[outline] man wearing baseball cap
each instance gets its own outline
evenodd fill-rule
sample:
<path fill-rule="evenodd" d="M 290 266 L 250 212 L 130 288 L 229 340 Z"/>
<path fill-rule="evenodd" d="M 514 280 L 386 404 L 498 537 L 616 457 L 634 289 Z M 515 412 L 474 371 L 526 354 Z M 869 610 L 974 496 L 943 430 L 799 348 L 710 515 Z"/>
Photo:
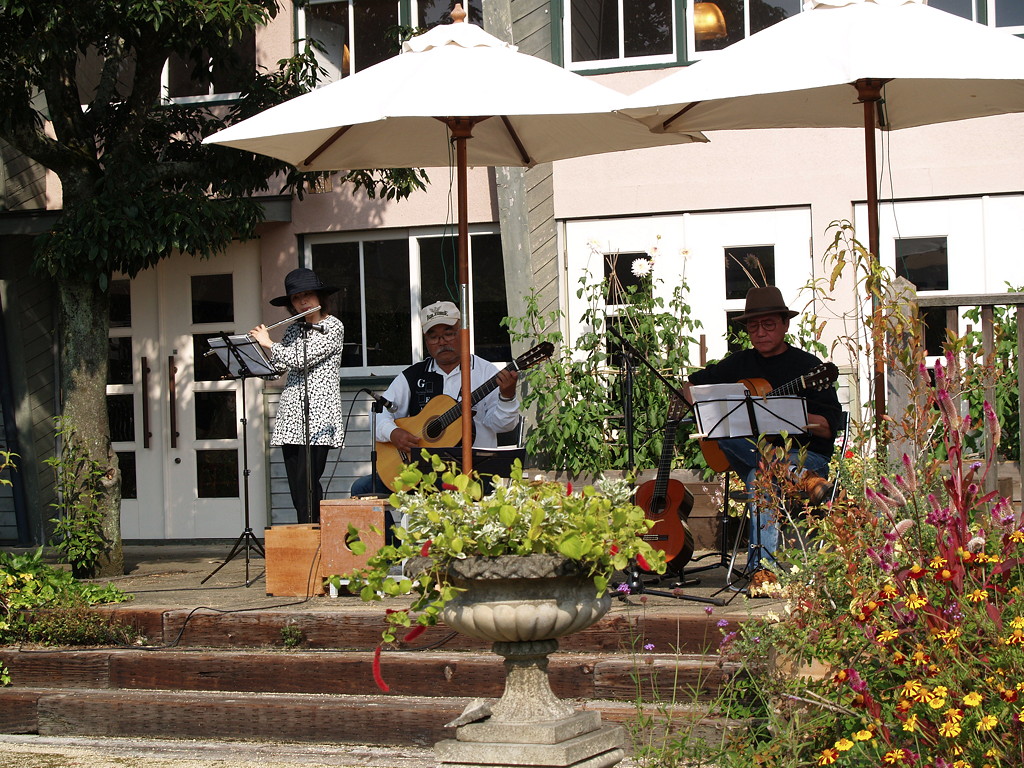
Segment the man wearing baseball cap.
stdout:
<path fill-rule="evenodd" d="M 375 438 L 377 442 L 393 444 L 401 453 L 419 458 L 420 437 L 397 425 L 395 419 L 417 415 L 431 399 L 442 394 L 459 401 L 461 393 L 460 340 L 461 312 L 452 301 L 437 301 L 423 308 L 420 317 L 427 357 L 408 368 L 395 378 L 382 397 L 393 405 L 378 417 Z M 474 448 L 492 448 L 497 446 L 497 434 L 515 429 L 520 418 L 517 391 L 518 372 L 506 369 L 501 370 L 491 362 L 474 355 L 470 355 L 471 384 L 473 392 L 492 378 L 496 378 L 497 388 L 475 404 L 473 410 Z M 352 498 L 387 491 L 380 478 L 368 475 L 355 480 L 351 489 Z"/>
<path fill-rule="evenodd" d="M 786 341 L 791 319 L 799 313 L 787 307 L 779 287 L 751 287 L 746 296 L 745 312 L 733 319 L 748 333 L 751 346 L 691 374 L 688 383 L 695 385 L 735 383 L 747 379 L 764 379 L 772 390 L 795 381 L 824 365 L 815 355 L 792 346 Z M 807 433 L 792 435 L 790 458 L 798 482 L 812 503 L 819 503 L 827 492 L 828 465 L 834 446 L 834 437 L 841 424 L 842 410 L 834 387 L 830 385 L 820 389 L 802 389 L 791 393 L 806 398 L 809 423 Z M 717 440 L 717 445 L 729 461 L 730 469 L 745 481 L 747 502 L 752 505 L 747 570 L 752 575 L 751 594 L 757 579 L 757 571 L 766 564 L 774 564 L 779 540 L 778 511 L 753 509 L 754 483 L 761 458 L 756 446 L 757 438 L 738 437 Z M 805 458 L 798 454 L 805 448 Z M 762 574 L 770 580 L 772 574 Z"/>

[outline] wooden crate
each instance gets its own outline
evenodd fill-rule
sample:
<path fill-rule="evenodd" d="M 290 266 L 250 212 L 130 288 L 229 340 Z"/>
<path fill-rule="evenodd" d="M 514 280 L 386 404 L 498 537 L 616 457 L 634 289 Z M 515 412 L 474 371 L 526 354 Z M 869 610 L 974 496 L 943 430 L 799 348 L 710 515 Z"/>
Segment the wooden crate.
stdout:
<path fill-rule="evenodd" d="M 299 596 L 304 597 L 323 594 L 322 577 L 321 531 L 320 526 L 311 524 L 273 526 L 265 529 L 266 577 L 266 594 L 273 596 Z"/>
<path fill-rule="evenodd" d="M 369 557 L 378 551 L 384 544 L 383 534 L 370 531 L 371 525 L 382 532 L 385 526 L 386 499 L 334 499 L 321 501 L 320 511 L 321 531 L 321 574 L 325 576 L 345 574 L 365 565 Z M 346 543 L 349 523 L 359 530 L 360 538 L 366 545 L 366 551 L 361 555 L 354 554 Z"/>

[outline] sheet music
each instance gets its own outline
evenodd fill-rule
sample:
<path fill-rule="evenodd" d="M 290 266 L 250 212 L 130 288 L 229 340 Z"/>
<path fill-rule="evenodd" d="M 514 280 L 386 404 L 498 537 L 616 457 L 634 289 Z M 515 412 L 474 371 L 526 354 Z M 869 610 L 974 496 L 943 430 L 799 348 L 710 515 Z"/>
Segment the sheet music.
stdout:
<path fill-rule="evenodd" d="M 714 385 L 697 385 L 690 388 L 700 431 L 705 438 L 716 439 L 731 437 L 756 437 L 762 434 L 802 434 L 806 432 L 807 422 L 806 399 L 798 396 L 751 397 L 749 403 L 753 410 L 753 420 L 746 397 L 747 389 L 743 384 L 718 384 Z"/>
<path fill-rule="evenodd" d="M 237 377 L 242 375 L 261 376 L 279 376 L 282 372 L 273 365 L 267 357 L 263 349 L 251 335 L 247 334 L 229 335 L 226 341 L 223 337 L 213 336 L 207 339 L 211 349 L 217 356 L 232 376 Z M 246 370 L 242 371 L 242 362 Z"/>
<path fill-rule="evenodd" d="M 743 384 L 726 384 L 694 385 L 690 391 L 694 403 L 700 431 L 706 438 L 713 439 L 734 436 L 749 436 L 750 430 L 749 419 L 742 406 L 747 390 Z"/>

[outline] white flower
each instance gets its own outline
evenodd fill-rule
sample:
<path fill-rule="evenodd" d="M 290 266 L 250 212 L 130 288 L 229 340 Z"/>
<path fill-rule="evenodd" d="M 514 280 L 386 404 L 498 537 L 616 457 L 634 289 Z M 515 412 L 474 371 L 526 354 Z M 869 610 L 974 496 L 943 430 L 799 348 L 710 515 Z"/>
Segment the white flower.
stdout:
<path fill-rule="evenodd" d="M 641 278 L 650 275 L 653 267 L 652 261 L 650 259 L 642 258 L 636 258 L 632 263 L 631 268 L 632 274 L 636 277 Z"/>
<path fill-rule="evenodd" d="M 647 254 L 653 261 L 656 257 L 660 255 L 660 250 L 657 246 L 653 246 L 647 250 Z"/>

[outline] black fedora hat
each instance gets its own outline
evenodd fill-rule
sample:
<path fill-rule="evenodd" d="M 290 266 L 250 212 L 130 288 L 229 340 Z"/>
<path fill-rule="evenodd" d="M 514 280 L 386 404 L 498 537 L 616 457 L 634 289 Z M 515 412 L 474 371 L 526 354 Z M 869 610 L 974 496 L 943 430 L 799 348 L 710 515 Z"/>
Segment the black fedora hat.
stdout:
<path fill-rule="evenodd" d="M 285 307 L 290 306 L 290 296 L 307 291 L 315 291 L 328 295 L 335 293 L 338 289 L 333 286 L 325 285 L 313 271 L 307 268 L 297 268 L 288 273 L 285 279 L 285 295 L 270 300 L 270 305 Z"/>
<path fill-rule="evenodd" d="M 779 314 L 785 319 L 789 319 L 799 314 L 797 311 L 790 310 L 786 305 L 779 288 L 772 286 L 750 288 L 747 294 L 744 313 L 735 317 L 734 322 L 742 323 L 753 318 L 771 314 Z"/>

